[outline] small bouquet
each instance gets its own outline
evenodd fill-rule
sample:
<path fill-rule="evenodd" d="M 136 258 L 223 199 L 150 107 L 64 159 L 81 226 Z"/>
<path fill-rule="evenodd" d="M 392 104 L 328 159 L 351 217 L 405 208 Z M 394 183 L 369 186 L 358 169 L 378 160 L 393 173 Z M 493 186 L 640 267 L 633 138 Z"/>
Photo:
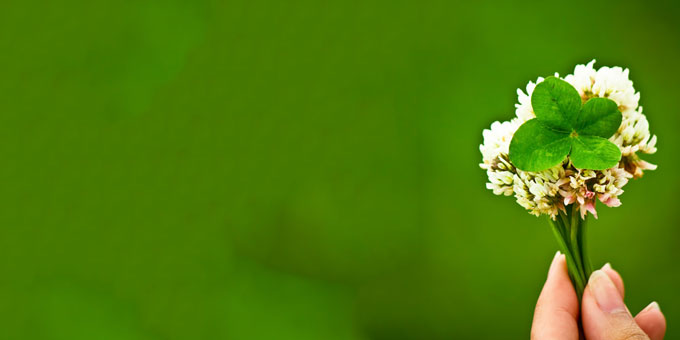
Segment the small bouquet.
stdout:
<path fill-rule="evenodd" d="M 588 213 L 597 218 L 596 205 L 598 201 L 609 207 L 621 206 L 620 196 L 629 179 L 642 177 L 645 170 L 653 170 L 657 167 L 639 158 L 639 154 L 655 154 L 656 136 L 650 136 L 648 121 L 638 103 L 641 95 L 634 88 L 627 69 L 604 67 L 594 69 L 594 60 L 586 65 L 576 65 L 574 73 L 560 79 L 559 74 L 528 83 L 525 94 L 520 88 L 515 112 L 517 116 L 506 122 L 494 122 L 489 129 L 483 131 L 483 143 L 480 147 L 483 161 L 480 165 L 487 173 L 489 182 L 485 185 L 497 195 L 514 196 L 519 204 L 535 216 L 546 215 L 562 251 L 566 256 L 569 274 L 580 301 L 592 269 L 586 250 L 585 230 Z"/>

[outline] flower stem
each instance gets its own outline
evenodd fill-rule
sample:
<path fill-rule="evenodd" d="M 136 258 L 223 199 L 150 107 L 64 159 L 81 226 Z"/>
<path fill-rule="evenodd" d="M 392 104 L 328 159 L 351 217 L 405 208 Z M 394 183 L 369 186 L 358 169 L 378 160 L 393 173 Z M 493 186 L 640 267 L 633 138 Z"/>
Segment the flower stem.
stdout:
<path fill-rule="evenodd" d="M 573 205 L 567 207 L 565 212 L 560 212 L 558 216 L 554 220 L 550 219 L 549 221 L 561 251 L 565 254 L 569 275 L 579 300 L 580 301 L 588 279 L 592 271 L 589 259 L 587 255 L 585 238 L 585 221 L 579 217 L 578 210 Z"/>
<path fill-rule="evenodd" d="M 556 216 L 555 220 L 548 219 L 559 246 L 566 258 L 568 273 L 578 298 L 580 304 L 587 281 L 592 271 L 590 260 L 587 253 L 585 232 L 586 220 L 579 218 L 578 209 L 573 206 L 567 206 L 564 212 L 559 212 L 559 216 Z M 584 339 L 582 325 L 579 319 L 579 339 Z"/>
<path fill-rule="evenodd" d="M 569 243 L 569 239 L 566 235 L 568 231 L 561 220 L 549 220 L 556 238 L 558 242 L 560 249 L 565 256 L 567 262 L 568 272 L 580 301 L 585 285 L 581 274 L 576 265 L 576 261 L 573 254 L 572 249 Z"/>
<path fill-rule="evenodd" d="M 570 239 L 569 240 L 569 244 L 573 253 L 576 264 L 577 269 L 579 272 L 580 276 L 585 284 L 588 278 L 585 273 L 585 267 L 583 261 L 582 255 L 581 242 L 579 242 L 580 226 L 580 220 L 578 217 L 577 211 L 574 211 L 573 206 L 567 208 L 568 217 L 565 219 L 569 221 L 568 227 Z"/>
<path fill-rule="evenodd" d="M 587 221 L 586 219 L 578 219 L 578 223 L 580 223 L 578 235 L 578 239 L 579 247 L 581 251 L 581 257 L 584 265 L 585 277 L 589 278 L 592 273 L 592 266 L 587 250 L 586 237 L 585 237 Z"/>

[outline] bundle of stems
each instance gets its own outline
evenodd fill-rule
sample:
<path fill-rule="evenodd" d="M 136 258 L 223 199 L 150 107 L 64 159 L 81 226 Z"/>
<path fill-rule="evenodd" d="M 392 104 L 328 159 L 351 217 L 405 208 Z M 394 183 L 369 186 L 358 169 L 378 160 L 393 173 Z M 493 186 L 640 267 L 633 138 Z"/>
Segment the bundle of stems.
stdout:
<path fill-rule="evenodd" d="M 555 220 L 549 219 L 552 229 L 559 244 L 561 252 L 565 255 L 569 274 L 580 303 L 586 285 L 592 271 L 590 260 L 587 253 L 585 232 L 586 220 L 581 218 L 578 209 L 574 204 L 566 206 L 565 211 L 561 211 Z"/>
<path fill-rule="evenodd" d="M 585 231 L 587 215 L 584 219 L 580 218 L 578 209 L 573 204 L 566 206 L 565 211 L 560 211 L 557 217 L 553 220 L 549 218 L 549 221 L 560 248 L 561 252 L 565 255 L 570 278 L 575 289 L 578 299 L 580 305 L 587 282 L 592 272 L 591 263 L 587 252 L 585 238 Z M 579 339 L 585 339 L 582 324 L 579 317 L 578 327 L 579 329 Z"/>

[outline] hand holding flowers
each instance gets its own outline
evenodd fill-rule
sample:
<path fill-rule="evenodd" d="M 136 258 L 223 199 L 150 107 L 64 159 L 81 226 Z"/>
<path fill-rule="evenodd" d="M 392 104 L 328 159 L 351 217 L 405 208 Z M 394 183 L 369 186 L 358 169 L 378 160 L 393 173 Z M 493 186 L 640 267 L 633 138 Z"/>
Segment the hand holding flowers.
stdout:
<path fill-rule="evenodd" d="M 497 195 L 514 196 L 518 204 L 535 216 L 546 215 L 566 260 L 569 275 L 580 302 L 592 272 L 590 261 L 587 253 L 585 231 L 588 212 L 597 218 L 596 205 L 598 201 L 609 207 L 621 206 L 619 197 L 630 178 L 641 178 L 646 170 L 655 170 L 656 166 L 640 159 L 639 155 L 656 153 L 656 136 L 650 135 L 648 122 L 639 105 L 640 94 L 636 92 L 628 76 L 629 71 L 618 67 L 603 67 L 596 70 L 592 61 L 586 65 L 577 65 L 573 73 L 561 79 L 557 73 L 554 77 L 538 78 L 537 83 L 529 82 L 525 93 L 519 89 L 514 119 L 504 122 L 494 122 L 489 130 L 483 130 L 482 159 L 481 168 L 486 170 L 489 182 L 485 185 Z"/>
<path fill-rule="evenodd" d="M 633 316 L 623 301 L 624 285 L 621 275 L 608 264 L 593 273 L 584 294 L 581 310 L 579 312 L 579 302 L 569 280 L 564 255 L 557 252 L 550 267 L 546 281 L 541 292 L 536 306 L 531 333 L 531 340 L 576 340 L 580 337 L 590 340 L 606 339 L 611 340 L 640 339 L 663 340 L 666 328 L 666 320 L 658 304 L 653 302 Z M 579 322 L 582 318 L 584 326 L 579 330 Z"/>

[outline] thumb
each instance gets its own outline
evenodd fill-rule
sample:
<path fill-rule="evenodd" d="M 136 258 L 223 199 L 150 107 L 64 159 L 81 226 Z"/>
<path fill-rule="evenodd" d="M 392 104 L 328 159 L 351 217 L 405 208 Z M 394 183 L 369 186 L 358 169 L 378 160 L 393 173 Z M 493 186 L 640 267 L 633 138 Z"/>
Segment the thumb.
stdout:
<path fill-rule="evenodd" d="M 591 276 L 583 296 L 582 305 L 582 319 L 584 331 L 587 339 L 592 340 L 641 340 L 649 338 L 637 324 L 625 305 L 621 294 L 607 274 L 601 270 L 596 270 Z"/>

